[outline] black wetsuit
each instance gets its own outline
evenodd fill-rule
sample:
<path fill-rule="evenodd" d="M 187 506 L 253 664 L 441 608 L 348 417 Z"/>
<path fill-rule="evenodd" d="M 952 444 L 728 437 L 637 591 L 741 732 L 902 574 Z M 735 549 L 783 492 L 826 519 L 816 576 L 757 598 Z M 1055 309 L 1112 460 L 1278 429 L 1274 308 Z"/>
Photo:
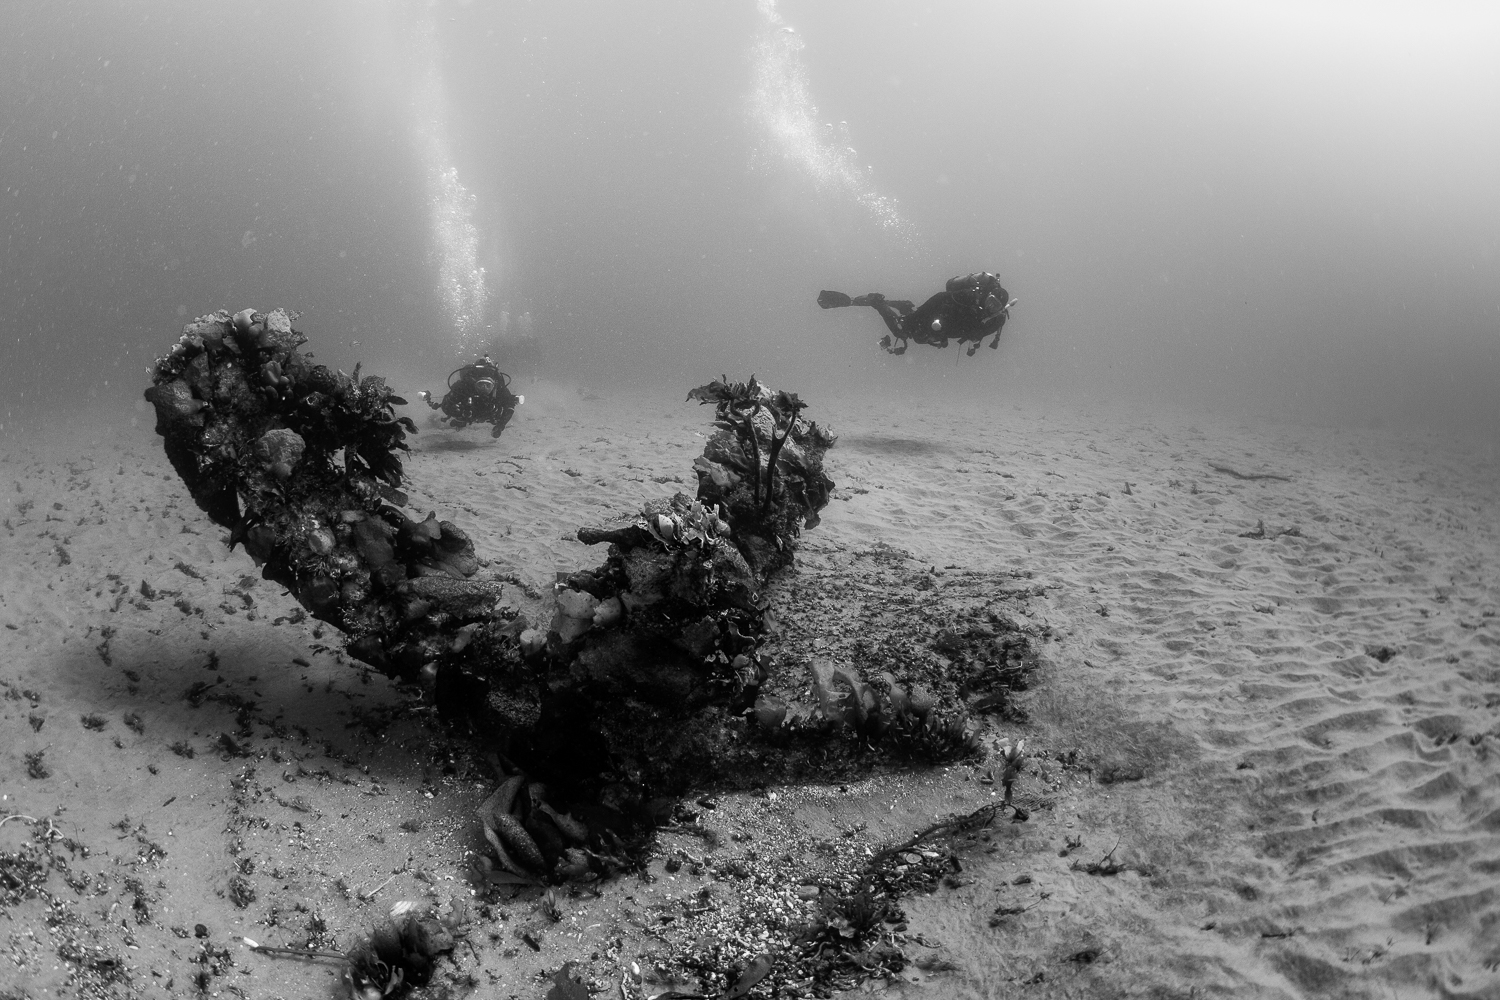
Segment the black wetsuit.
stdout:
<path fill-rule="evenodd" d="M 985 337 L 994 336 L 990 347 L 997 348 L 999 335 L 1008 317 L 1009 294 L 1001 285 L 998 275 L 988 272 L 976 272 L 949 280 L 944 291 L 936 293 L 918 307 L 909 300 L 890 300 L 879 293 L 869 293 L 852 299 L 842 293 L 826 291 L 820 293 L 819 303 L 824 309 L 853 305 L 875 308 L 892 334 L 881 339 L 881 346 L 889 353 L 903 355 L 910 341 L 944 348 L 949 341 L 972 342 L 967 353 L 973 355 Z"/>
<path fill-rule="evenodd" d="M 449 377 L 449 390 L 440 402 L 435 402 L 428 393 L 426 400 L 430 408 L 443 411 L 452 427 L 461 428 L 471 423 L 492 423 L 491 437 L 498 437 L 514 414 L 519 399 L 509 391 L 510 378 L 485 359 L 457 370 Z"/>

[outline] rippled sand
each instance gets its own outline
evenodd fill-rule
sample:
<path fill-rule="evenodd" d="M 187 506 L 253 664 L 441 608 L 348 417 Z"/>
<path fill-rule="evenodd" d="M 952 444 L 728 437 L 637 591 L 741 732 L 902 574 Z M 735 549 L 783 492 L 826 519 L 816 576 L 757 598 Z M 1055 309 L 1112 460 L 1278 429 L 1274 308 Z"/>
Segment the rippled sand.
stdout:
<path fill-rule="evenodd" d="M 812 566 L 882 542 L 938 569 L 1028 570 L 1045 590 L 1029 613 L 1055 633 L 1026 702 L 1032 721 L 1002 730 L 1047 752 L 1017 787 L 1033 818 L 1004 828 L 1000 850 L 968 862 L 968 884 L 907 902 L 913 931 L 932 943 L 898 988 L 917 996 L 1497 996 L 1500 980 L 1500 470 L 1445 439 L 1259 424 L 1161 426 L 1142 419 L 965 407 L 936 412 L 813 399 L 809 414 L 842 435 L 828 462 L 839 490 L 801 555 Z M 125 995 L 185 994 L 197 943 L 170 932 L 203 921 L 219 945 L 234 934 L 291 939 L 315 910 L 334 926 L 357 927 L 380 909 L 337 888 L 369 889 L 401 869 L 382 897 L 463 895 L 464 851 L 478 846 L 470 816 L 490 777 L 434 756 L 432 731 L 378 678 L 365 685 L 294 610 L 193 506 L 163 458 L 145 413 L 9 435 L 0 446 L 5 529 L 0 529 L 0 761 L 3 810 L 44 817 L 90 848 L 107 892 L 76 894 L 90 934 L 138 966 Z M 674 397 L 593 399 L 540 383 L 502 439 L 423 427 L 410 462 L 413 505 L 464 524 L 522 609 L 537 614 L 556 571 L 598 562 L 572 530 L 667 491 L 688 491 L 709 413 Z M 592 954 L 640 885 L 620 882 L 553 930 L 542 953 L 516 948 L 507 924 L 475 940 L 483 988 L 541 996 L 529 974 Z M 976 806 L 993 793 L 965 766 L 852 787 L 836 811 L 867 818 L 872 838 L 899 839 L 926 816 Z M 13 909 L 7 950 L 21 987 L 37 997 L 64 983 L 40 908 L 29 902 Z M 253 996 L 319 994 L 330 971 L 240 953 L 225 980 Z M 152 901 L 143 923 L 104 915 L 124 872 L 139 874 Z M 1129 870 L 1108 878 L 1074 869 L 1109 853 Z M 259 888 L 245 909 L 226 898 L 236 873 Z M 0 851 L 13 850 L 30 831 L 17 821 L 0 828 Z M 791 809 L 775 813 L 787 828 L 833 822 Z M 41 752 L 48 778 L 28 778 L 25 754 Z M 1069 749 L 1091 769 L 1063 766 Z M 996 906 L 1024 909 L 992 923 Z"/>

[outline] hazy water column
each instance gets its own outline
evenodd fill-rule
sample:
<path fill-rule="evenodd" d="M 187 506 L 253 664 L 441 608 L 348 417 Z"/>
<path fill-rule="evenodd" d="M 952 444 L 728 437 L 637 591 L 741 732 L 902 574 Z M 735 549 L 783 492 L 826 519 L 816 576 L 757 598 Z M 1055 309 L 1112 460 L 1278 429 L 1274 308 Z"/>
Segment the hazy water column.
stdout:
<path fill-rule="evenodd" d="M 907 241 L 914 237 L 914 228 L 902 217 L 894 200 L 878 193 L 870 176 L 871 168 L 859 164 L 856 150 L 849 146 L 848 124 L 818 123 L 801 54 L 806 43 L 776 10 L 776 0 L 757 0 L 762 29 L 753 50 L 754 86 L 751 102 L 754 117 L 781 155 L 807 173 L 820 189 L 850 199 L 868 211 L 881 228 Z"/>
<path fill-rule="evenodd" d="M 486 269 L 479 264 L 480 234 L 474 222 L 474 197 L 459 180 L 448 135 L 449 111 L 443 82 L 435 22 L 429 5 L 419 16 L 415 41 L 416 69 L 412 99 L 414 115 L 413 135 L 419 160 L 425 173 L 433 259 L 436 268 L 440 301 L 453 329 L 459 353 L 470 353 L 478 348 L 488 294 Z"/>

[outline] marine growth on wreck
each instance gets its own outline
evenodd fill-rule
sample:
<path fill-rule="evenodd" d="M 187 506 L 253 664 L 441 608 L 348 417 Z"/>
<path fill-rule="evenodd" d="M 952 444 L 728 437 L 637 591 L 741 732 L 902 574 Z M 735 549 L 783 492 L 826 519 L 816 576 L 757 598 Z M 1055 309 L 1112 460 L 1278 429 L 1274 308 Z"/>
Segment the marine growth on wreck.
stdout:
<path fill-rule="evenodd" d="M 311 613 L 343 631 L 351 655 L 397 679 L 423 684 L 446 719 L 468 730 L 496 765 L 499 786 L 478 814 L 493 853 L 485 862 L 493 879 L 532 882 L 585 879 L 627 868 L 687 787 L 809 756 L 808 748 L 850 735 L 863 746 L 934 759 L 972 751 L 972 735 L 961 702 L 939 706 L 923 686 L 888 669 L 774 659 L 767 651 L 766 617 L 774 582 L 792 565 L 802 530 L 816 525 L 834 487 L 822 464 L 835 435 L 802 417 L 806 406 L 795 394 L 722 378 L 691 390 L 687 400 L 714 406 L 714 431 L 694 465 L 698 489 L 648 501 L 637 514 L 577 530 L 580 541 L 608 546 L 602 562 L 558 582 L 551 620 L 532 622 L 500 604 L 502 582 L 483 574 L 466 531 L 430 513 L 420 521 L 405 514 L 403 451 L 414 424 L 394 410 L 405 403 L 377 376 L 348 375 L 311 362 L 287 310 L 208 313 L 188 324 L 176 346 L 153 366 L 150 399 L 168 456 L 199 506 Z M 762 693 L 771 678 L 785 692 L 789 674 L 810 682 L 816 705 Z"/>
<path fill-rule="evenodd" d="M 307 338 L 292 328 L 294 314 L 278 309 L 266 314 L 247 309 L 232 316 L 224 309 L 191 321 L 170 353 L 156 362 L 146 397 L 154 406 L 166 453 L 197 504 L 261 565 L 264 577 L 284 585 L 310 613 L 344 632 L 352 655 L 392 675 L 411 679 L 454 644 L 463 626 L 487 620 L 500 592 L 497 584 L 472 579 L 479 566 L 469 537 L 449 521 L 409 519 L 401 510 L 405 436 L 417 428 L 392 408 L 405 403 L 377 376 L 349 375 L 312 362 L 297 350 Z"/>

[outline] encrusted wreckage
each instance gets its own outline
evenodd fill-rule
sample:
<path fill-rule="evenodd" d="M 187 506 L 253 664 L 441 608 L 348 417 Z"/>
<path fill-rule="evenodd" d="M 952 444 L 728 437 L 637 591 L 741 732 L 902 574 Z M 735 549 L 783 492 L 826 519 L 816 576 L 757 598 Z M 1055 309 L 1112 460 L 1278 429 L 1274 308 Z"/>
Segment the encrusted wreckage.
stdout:
<path fill-rule="evenodd" d="M 346 634 L 349 654 L 393 677 L 427 684 L 447 716 L 473 724 L 514 769 L 550 778 L 551 792 L 536 782 L 485 813 L 487 830 L 532 827 L 514 870 L 529 876 L 576 870 L 599 858 L 619 859 L 627 832 L 650 827 L 653 793 L 669 792 L 673 753 L 617 769 L 613 782 L 605 762 L 640 761 L 644 745 L 673 733 L 683 716 L 711 705 L 748 710 L 765 675 L 766 658 L 758 653 L 769 576 L 790 563 L 800 529 L 815 524 L 833 486 L 822 470 L 822 457 L 835 438 L 800 416 L 804 403 L 756 383 L 713 382 L 689 396 L 715 405 L 717 430 L 697 463 L 698 493 L 649 501 L 638 516 L 578 531 L 581 541 L 610 545 L 602 566 L 571 575 L 556 594 L 556 613 L 548 628 L 537 628 L 499 606 L 500 582 L 482 576 L 470 537 L 452 522 L 406 516 L 401 455 L 415 426 L 393 408 L 405 403 L 378 377 L 332 371 L 298 351 L 307 338 L 292 328 L 294 313 L 245 310 L 233 315 L 223 309 L 190 322 L 170 353 L 156 362 L 148 391 L 168 456 L 198 505 L 311 613 Z M 547 802 L 572 801 L 588 822 L 573 821 Z"/>
<path fill-rule="evenodd" d="M 415 426 L 394 409 L 405 403 L 378 377 L 346 374 L 313 362 L 289 312 L 244 310 L 199 316 L 152 370 L 151 400 L 168 457 L 198 505 L 314 616 L 342 630 L 350 655 L 395 678 L 427 688 L 443 716 L 474 733 L 500 773 L 500 785 L 478 814 L 495 855 L 482 863 L 492 881 L 531 882 L 590 878 L 636 864 L 642 845 L 688 787 L 771 773 L 800 774 L 848 732 L 847 751 L 946 760 L 977 749 L 967 712 L 1004 708 L 1003 688 L 1020 688 L 1033 656 L 1025 636 L 971 620 L 978 613 L 1004 624 L 982 579 L 935 604 L 928 579 L 892 582 L 877 609 L 818 595 L 783 609 L 792 629 L 863 635 L 841 661 L 768 656 L 767 611 L 779 571 L 791 565 L 801 530 L 816 525 L 834 487 L 822 468 L 833 434 L 802 417 L 805 405 L 796 395 L 723 378 L 693 390 L 687 398 L 714 407 L 715 430 L 695 463 L 698 491 L 648 501 L 637 515 L 578 529 L 580 541 L 609 545 L 604 563 L 558 582 L 551 622 L 534 624 L 500 602 L 501 582 L 483 573 L 468 534 L 449 521 L 406 515 L 401 455 Z M 916 605 L 929 609 L 920 621 L 898 614 L 905 638 L 890 646 L 869 646 L 868 623 Z M 919 663 L 939 653 L 958 681 Z M 913 644 L 943 621 L 926 653 Z M 798 698 L 810 682 L 817 704 Z"/>
<path fill-rule="evenodd" d="M 224 309 L 189 323 L 171 353 L 157 362 L 146 398 L 153 403 L 167 455 L 198 505 L 263 567 L 263 576 L 285 586 L 310 613 L 347 634 L 351 654 L 391 675 L 411 678 L 454 646 L 465 626 L 488 621 L 500 593 L 499 584 L 474 579 L 478 564 L 468 535 L 448 521 L 415 521 L 401 512 L 405 435 L 416 427 L 392 408 L 405 403 L 377 376 L 348 375 L 313 362 L 297 350 L 307 338 L 292 328 L 293 315 L 280 309 L 264 314 L 247 309 L 232 317 Z"/>
<path fill-rule="evenodd" d="M 609 543 L 609 557 L 601 567 L 571 575 L 560 590 L 548 642 L 555 661 L 566 664 L 576 680 L 613 695 L 654 695 L 654 700 L 687 705 L 707 699 L 750 702 L 765 674 L 756 653 L 767 603 L 762 593 L 771 574 L 790 564 L 800 529 L 815 525 L 833 486 L 822 470 L 822 456 L 835 440 L 825 429 L 799 419 L 804 405 L 793 395 L 771 391 L 752 378 L 747 384 L 718 381 L 694 390 L 688 398 L 716 404 L 716 430 L 694 465 L 700 483 L 695 499 L 682 494 L 648 502 L 640 514 L 606 525 L 581 528 L 577 537 L 587 544 Z"/>
<path fill-rule="evenodd" d="M 1032 639 L 1046 633 L 1017 613 L 1016 596 L 1043 589 L 964 569 L 939 582 L 937 569 L 881 544 L 828 559 L 807 559 L 800 574 L 788 574 L 802 529 L 815 526 L 834 489 L 822 466 L 834 435 L 801 417 L 806 405 L 795 395 L 724 378 L 692 390 L 687 399 L 714 406 L 714 432 L 694 464 L 698 490 L 648 501 L 636 515 L 577 530 L 580 541 L 609 546 L 603 563 L 558 581 L 551 620 L 532 623 L 501 602 L 501 582 L 483 571 L 468 534 L 451 522 L 407 516 L 402 455 L 415 425 L 395 410 L 405 403 L 377 376 L 349 375 L 312 362 L 290 312 L 244 310 L 199 316 L 152 370 L 151 400 L 167 454 L 197 504 L 315 617 L 342 630 L 349 654 L 394 678 L 423 685 L 447 720 L 470 731 L 498 773 L 498 786 L 477 811 L 489 849 L 473 874 L 495 885 L 583 881 L 642 865 L 653 829 L 668 818 L 703 833 L 681 795 L 689 789 L 835 776 L 889 759 L 948 760 L 979 751 L 970 713 L 1022 717 L 1010 699 L 1037 661 Z M 889 933 L 899 896 L 949 875 L 950 852 L 903 853 L 987 824 L 1006 806 L 1027 818 L 1010 794 L 1025 762 L 1025 744 L 1004 743 L 996 772 L 1005 800 L 927 829 L 874 855 L 852 889 L 820 893 L 785 955 L 764 954 L 719 984 L 738 996 L 768 977 L 832 984 L 847 974 L 891 974 L 906 961 Z M 345 954 L 249 944 L 260 953 L 342 960 L 350 996 L 386 996 L 427 981 L 434 959 L 454 946 L 458 920 L 397 909 L 366 943 Z"/>

